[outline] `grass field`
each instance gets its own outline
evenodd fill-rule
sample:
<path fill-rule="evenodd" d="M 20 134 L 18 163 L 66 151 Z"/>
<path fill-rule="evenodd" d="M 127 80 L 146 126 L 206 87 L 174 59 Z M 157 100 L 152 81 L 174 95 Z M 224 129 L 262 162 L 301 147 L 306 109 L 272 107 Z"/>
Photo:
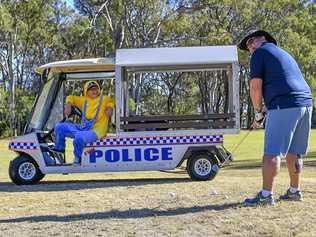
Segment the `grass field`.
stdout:
<path fill-rule="evenodd" d="M 253 196 L 261 187 L 261 154 L 263 142 L 263 131 L 256 131 L 251 133 L 235 153 L 235 161 L 228 167 L 220 171 L 214 180 L 205 182 L 192 182 L 181 169 L 176 173 L 149 172 L 127 173 L 117 173 L 62 175 L 47 175 L 39 185 L 29 186 L 16 186 L 10 182 L 7 172 L 9 160 L 13 158 L 15 154 L 7 150 L 7 140 L 0 140 L 0 236 L 149 236 L 153 237 L 162 236 L 316 236 L 316 129 L 312 133 L 310 151 L 306 160 L 306 164 L 302 177 L 302 189 L 304 193 L 304 202 L 278 202 L 272 207 L 242 207 L 240 204 L 246 196 Z M 275 189 L 276 198 L 287 189 L 288 185 L 287 171 L 283 164 Z M 225 146 L 231 151 L 245 134 L 243 131 L 240 135 L 230 135 L 225 137 Z"/>

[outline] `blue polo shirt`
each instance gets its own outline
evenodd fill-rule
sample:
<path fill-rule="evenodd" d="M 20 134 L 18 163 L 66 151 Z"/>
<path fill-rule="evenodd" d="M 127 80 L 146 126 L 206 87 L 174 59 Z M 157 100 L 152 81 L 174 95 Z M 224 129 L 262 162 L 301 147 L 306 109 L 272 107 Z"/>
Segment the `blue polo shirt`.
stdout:
<path fill-rule="evenodd" d="M 251 56 L 250 65 L 250 79 L 259 78 L 263 80 L 263 97 L 267 109 L 288 108 L 297 107 L 312 106 L 312 96 L 311 91 L 302 74 L 294 58 L 284 50 L 278 47 L 272 43 L 264 42 L 261 46 L 255 50 Z"/>

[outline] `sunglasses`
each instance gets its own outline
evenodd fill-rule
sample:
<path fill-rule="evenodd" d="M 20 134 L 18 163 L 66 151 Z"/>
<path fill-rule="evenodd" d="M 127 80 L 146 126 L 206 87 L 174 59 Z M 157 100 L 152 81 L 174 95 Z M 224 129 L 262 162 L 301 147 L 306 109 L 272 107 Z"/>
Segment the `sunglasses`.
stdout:
<path fill-rule="evenodd" d="M 88 90 L 99 90 L 98 86 L 94 85 L 90 87 L 89 86 Z"/>

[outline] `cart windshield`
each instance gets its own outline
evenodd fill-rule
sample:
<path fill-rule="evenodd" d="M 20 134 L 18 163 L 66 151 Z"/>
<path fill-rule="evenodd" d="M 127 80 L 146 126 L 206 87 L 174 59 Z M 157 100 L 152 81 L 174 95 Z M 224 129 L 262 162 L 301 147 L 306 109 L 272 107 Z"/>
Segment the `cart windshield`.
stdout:
<path fill-rule="evenodd" d="M 43 87 L 41 92 L 36 102 L 30 122 L 29 127 L 28 125 L 28 130 L 40 130 L 43 128 L 43 124 L 45 119 L 45 115 L 49 112 L 49 105 L 53 99 L 53 96 L 55 92 L 58 79 L 57 81 L 56 78 L 58 76 L 53 74 L 53 73 L 49 73 L 47 81 Z"/>

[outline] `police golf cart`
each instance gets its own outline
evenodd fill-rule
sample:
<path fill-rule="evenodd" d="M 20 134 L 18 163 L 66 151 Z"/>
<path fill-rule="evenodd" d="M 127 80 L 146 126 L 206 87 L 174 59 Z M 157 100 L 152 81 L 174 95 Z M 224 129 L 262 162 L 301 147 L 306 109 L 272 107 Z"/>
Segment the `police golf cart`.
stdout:
<path fill-rule="evenodd" d="M 8 147 L 19 155 L 10 162 L 9 173 L 10 177 L 15 184 L 36 184 L 47 174 L 59 174 L 103 172 L 173 170 L 186 161 L 187 172 L 193 180 L 208 180 L 213 179 L 221 167 L 230 162 L 232 156 L 223 146 L 223 134 L 239 133 L 239 92 L 237 56 L 237 46 L 208 46 L 202 47 L 155 48 L 131 49 L 119 49 L 116 53 L 116 59 L 103 58 L 63 61 L 46 64 L 36 69 L 45 83 L 35 102 L 31 118 L 25 130 L 25 135 L 13 138 Z M 54 144 L 54 127 L 57 122 L 65 120 L 63 110 L 66 96 L 70 94 L 81 95 L 84 80 L 98 80 L 104 92 L 115 98 L 115 112 L 111 122 L 111 130 L 106 137 L 85 146 L 80 167 L 72 164 L 73 158 L 54 153 L 51 149 Z M 80 123 L 80 111 L 74 107 L 73 122 Z"/>

